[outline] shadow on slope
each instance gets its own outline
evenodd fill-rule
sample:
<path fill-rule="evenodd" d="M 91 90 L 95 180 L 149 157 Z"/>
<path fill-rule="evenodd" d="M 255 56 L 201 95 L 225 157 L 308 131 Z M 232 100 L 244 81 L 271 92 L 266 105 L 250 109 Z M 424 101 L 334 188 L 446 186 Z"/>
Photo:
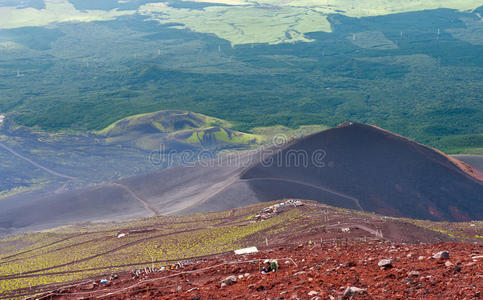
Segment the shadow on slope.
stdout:
<path fill-rule="evenodd" d="M 334 206 L 375 212 L 383 215 L 435 220 L 479 220 L 483 218 L 483 183 L 470 166 L 428 147 L 373 126 L 353 123 L 346 124 L 285 144 L 210 160 L 129 178 L 87 189 L 54 195 L 39 199 L 23 200 L 0 211 L 0 227 L 15 231 L 85 221 L 128 218 L 142 215 L 165 214 L 183 214 L 197 212 L 218 211 L 285 198 L 311 199 Z"/>
<path fill-rule="evenodd" d="M 438 220 L 460 220 L 481 219 L 483 215 L 483 205 L 482 201 L 483 189 L 481 178 L 467 165 L 443 154 L 438 151 L 373 126 L 354 123 L 345 123 L 335 128 L 312 135 L 284 149 L 274 156 L 274 160 L 282 163 L 266 166 L 260 163 L 246 171 L 240 179 L 258 181 L 268 178 L 282 185 L 287 181 L 300 181 L 311 185 L 324 187 L 335 191 L 339 191 L 358 200 L 361 209 L 387 215 Z M 313 162 L 308 162 L 307 167 L 295 167 L 292 154 L 302 150 L 310 159 L 317 150 L 325 152 L 324 166 L 315 166 Z"/>

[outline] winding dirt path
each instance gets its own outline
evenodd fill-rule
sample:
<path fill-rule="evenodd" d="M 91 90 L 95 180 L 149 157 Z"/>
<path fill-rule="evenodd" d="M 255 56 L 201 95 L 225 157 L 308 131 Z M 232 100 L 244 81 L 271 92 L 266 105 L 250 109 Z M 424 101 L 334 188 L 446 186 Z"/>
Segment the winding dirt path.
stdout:
<path fill-rule="evenodd" d="M 64 238 L 61 239 L 50 243 L 45 245 L 23 251 L 10 255 L 2 257 L 0 257 L 0 264 L 9 263 L 7 262 L 15 261 L 13 260 L 9 261 L 5 261 L 11 258 L 17 257 L 24 254 L 28 253 L 45 248 L 62 242 L 81 236 L 89 233 L 78 234 Z"/>
<path fill-rule="evenodd" d="M 94 259 L 105 255 L 110 254 L 146 241 L 162 237 L 185 233 L 194 232 L 210 228 L 210 226 L 202 226 L 202 227 L 170 232 L 160 234 L 135 240 L 109 250 L 80 259 L 57 265 L 50 267 L 27 271 L 25 272 L 0 276 L 0 281 L 4 280 L 22 278 L 35 277 L 49 275 L 55 275 L 73 273 L 78 271 L 71 271 L 73 270 L 38 274 L 39 272 L 43 272 L 60 268 L 67 266 L 76 264 Z M 231 219 L 216 225 L 215 227 L 220 227 L 231 226 Z M 165 260 L 153 261 L 157 263 L 162 262 L 169 262 L 179 260 L 187 259 L 189 258 L 178 259 Z M 113 268 L 113 266 L 109 266 L 107 267 L 103 267 L 88 269 L 91 270 L 97 270 Z M 120 266 L 132 266 L 142 264 L 140 263 L 129 264 L 119 265 Z M 78 244 L 79 245 L 94 241 L 93 239 L 89 241 L 85 241 Z M 200 257 L 209 257 L 215 255 L 214 253 L 209 255 L 199 256 Z M 76 245 L 69 245 L 71 246 L 64 247 L 64 249 L 70 248 Z"/>
<path fill-rule="evenodd" d="M 337 224 L 328 226 L 326 227 L 327 229 L 334 228 L 346 228 L 344 227 L 351 228 L 357 228 L 365 231 L 373 235 L 378 238 L 383 238 L 382 234 L 376 230 L 367 226 L 362 224 L 346 223 L 340 223 L 342 224 Z"/>
<path fill-rule="evenodd" d="M 123 184 L 116 182 L 112 182 L 105 185 L 117 186 L 123 189 L 127 192 L 135 199 L 142 204 L 145 208 L 147 210 L 152 212 L 154 216 L 156 216 L 160 215 L 160 213 L 146 201 L 143 199 L 139 197 L 127 186 Z"/>
<path fill-rule="evenodd" d="M 33 255 L 26 257 L 22 257 L 6 261 L 2 261 L 1 260 L 0 265 L 5 264 L 11 263 L 17 261 L 25 260 L 43 256 L 50 253 L 68 249 L 73 248 L 75 249 L 75 247 L 99 241 L 105 241 L 108 239 L 112 239 L 115 237 L 109 237 L 103 236 L 97 238 L 77 243 L 65 246 L 51 250 L 39 254 Z M 60 242 L 54 242 L 56 243 L 51 243 L 50 246 L 55 244 Z M 69 239 L 64 239 L 64 241 L 68 240 Z M 44 246 L 43 248 L 47 247 L 48 246 Z"/>
<path fill-rule="evenodd" d="M 279 178 L 252 178 L 250 179 L 239 179 L 242 181 L 250 181 L 265 180 L 278 181 L 282 181 L 292 183 L 294 183 L 307 186 L 327 192 L 338 196 L 349 200 L 353 201 L 358 208 L 362 211 L 364 211 L 363 207 L 360 204 L 359 199 L 344 194 L 330 189 L 325 187 L 308 183 L 296 180 L 291 179 Z"/>
<path fill-rule="evenodd" d="M 205 202 L 216 195 L 220 193 L 238 181 L 240 177 L 240 170 L 236 170 L 236 171 L 229 174 L 225 180 L 216 183 L 212 185 L 207 189 L 201 191 L 196 195 L 197 200 L 183 207 L 170 210 L 164 213 L 168 215 L 174 214 Z"/>
<path fill-rule="evenodd" d="M 114 253 L 121 250 L 132 246 L 145 241 L 177 234 L 192 232 L 201 230 L 209 228 L 207 227 L 201 227 L 197 228 L 166 233 L 144 238 L 130 242 L 106 251 L 93 255 L 83 258 L 53 266 L 19 273 L 0 276 L 0 281 L 10 279 L 32 277 L 40 274 L 35 275 L 36 273 L 43 272 L 60 268 L 67 266 L 89 261 L 98 257 L 104 256 L 108 254 Z M 45 275 L 44 273 L 39 275 Z M 68 272 L 73 272 L 71 271 L 65 271 Z"/>
<path fill-rule="evenodd" d="M 15 258 L 22 255 L 28 253 L 46 248 L 81 236 L 93 235 L 103 233 L 110 234 L 114 234 L 120 231 L 118 230 L 100 230 L 102 231 L 89 232 L 78 234 L 52 242 L 51 243 L 34 248 L 3 257 L 0 257 L 0 265 L 22 260 L 30 259 L 44 255 L 54 252 L 67 249 L 72 248 L 89 243 L 95 242 L 101 240 L 111 239 L 115 237 L 108 237 L 104 236 L 99 238 L 90 239 L 85 241 L 49 250 L 43 253 L 24 257 Z M 227 226 L 238 225 L 230 220 L 226 221 L 226 217 L 222 217 L 218 218 L 215 218 L 207 220 L 212 222 L 224 220 L 225 221 L 218 224 L 208 226 L 209 228 Z M 199 223 L 199 220 L 191 220 L 193 221 L 173 222 L 166 222 L 158 223 L 156 227 L 166 226 L 170 226 L 184 224 Z M 153 228 L 157 231 L 163 231 L 159 228 Z M 240 224 L 244 224 L 247 222 L 240 222 Z M 142 230 L 144 228 L 137 228 L 138 230 Z"/>
<path fill-rule="evenodd" d="M 35 166 L 36 167 L 41 169 L 52 175 L 63 178 L 71 180 L 77 179 L 78 178 L 74 177 L 57 172 L 42 165 L 22 155 L 11 148 L 2 143 L 0 143 L 0 147 L 11 153 L 13 155 Z"/>

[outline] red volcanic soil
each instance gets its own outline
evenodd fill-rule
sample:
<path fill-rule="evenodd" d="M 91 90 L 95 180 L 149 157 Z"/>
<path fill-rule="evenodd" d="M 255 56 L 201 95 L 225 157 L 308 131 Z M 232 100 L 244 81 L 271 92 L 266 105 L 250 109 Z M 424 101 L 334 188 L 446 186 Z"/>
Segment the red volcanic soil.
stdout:
<path fill-rule="evenodd" d="M 426 244 L 412 244 L 381 242 L 345 242 L 322 244 L 316 241 L 310 247 L 307 242 L 298 246 L 284 246 L 264 249 L 259 253 L 248 255 L 226 255 L 198 261 L 189 261 L 180 269 L 140 275 L 138 278 L 132 278 L 130 273 L 119 274 L 119 278 L 111 280 L 106 284 L 90 281 L 74 286 L 62 288 L 55 291 L 38 297 L 37 299 L 241 299 L 447 299 L 481 299 L 483 288 L 483 244 L 446 243 Z M 261 275 L 260 268 L 264 259 L 278 259 L 279 271 Z M 363 293 L 344 297 L 344 293 L 348 286 L 366 290 Z M 436 253 L 444 250 L 449 252 L 449 259 L 444 260 L 431 258 Z M 382 269 L 378 264 L 383 259 L 391 259 L 392 268 Z M 220 284 L 228 276 L 236 276 L 236 283 Z"/>

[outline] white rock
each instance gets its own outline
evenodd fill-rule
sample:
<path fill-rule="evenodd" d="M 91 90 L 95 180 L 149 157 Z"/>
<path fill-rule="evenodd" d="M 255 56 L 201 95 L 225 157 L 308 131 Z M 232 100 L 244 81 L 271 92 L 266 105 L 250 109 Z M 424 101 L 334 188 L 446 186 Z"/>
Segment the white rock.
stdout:
<path fill-rule="evenodd" d="M 438 259 L 445 260 L 450 258 L 450 255 L 448 251 L 441 251 L 433 255 L 434 260 L 435 259 Z"/>
<path fill-rule="evenodd" d="M 367 290 L 365 289 L 354 287 L 347 287 L 344 292 L 344 296 L 346 297 L 350 297 L 351 295 L 360 294 L 366 294 L 367 292 Z"/>
<path fill-rule="evenodd" d="M 304 275 L 307 273 L 304 271 L 300 271 L 295 273 L 294 272 L 294 276 L 300 275 Z"/>
<path fill-rule="evenodd" d="M 392 263 L 391 259 L 383 259 L 378 262 L 378 266 L 384 268 L 388 268 L 392 267 Z"/>
<path fill-rule="evenodd" d="M 230 276 L 229 276 L 221 281 L 222 287 L 224 283 L 226 285 L 231 285 L 237 282 L 237 278 L 233 275 L 232 275 Z"/>

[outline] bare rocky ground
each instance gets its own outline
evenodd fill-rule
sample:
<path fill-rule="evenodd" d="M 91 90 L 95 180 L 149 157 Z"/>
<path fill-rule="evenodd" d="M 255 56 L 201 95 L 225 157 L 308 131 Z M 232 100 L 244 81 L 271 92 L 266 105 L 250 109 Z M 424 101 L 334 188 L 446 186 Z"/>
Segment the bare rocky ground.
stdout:
<path fill-rule="evenodd" d="M 298 245 L 267 247 L 256 254 L 244 255 L 225 255 L 203 260 L 189 262 L 179 269 L 148 273 L 143 272 L 135 279 L 130 272 L 119 274 L 117 279 L 107 277 L 108 283 L 102 284 L 99 279 L 89 281 L 39 296 L 35 299 L 235 299 L 430 299 L 481 299 L 483 287 L 483 245 L 471 243 L 455 243 L 413 244 L 371 241 L 343 241 L 324 243 L 308 242 Z M 278 271 L 265 274 L 260 274 L 264 259 L 277 259 L 280 267 Z M 440 251 L 447 251 L 450 258 L 433 258 Z"/>
<path fill-rule="evenodd" d="M 281 224 L 267 227 L 245 237 L 242 242 L 243 247 L 257 246 L 260 252 L 248 255 L 236 255 L 232 252 L 208 252 L 202 249 L 193 256 L 184 256 L 179 252 L 176 259 L 127 265 L 113 274 L 115 266 L 101 268 L 93 274 L 82 265 L 70 264 L 69 270 L 65 271 L 55 266 L 44 269 L 3 276 L 0 280 L 11 280 L 34 277 L 40 279 L 72 272 L 86 273 L 82 280 L 35 286 L 25 286 L 19 289 L 0 293 L 0 298 L 16 298 L 29 296 L 33 299 L 312 299 L 337 299 L 341 297 L 359 299 L 480 299 L 483 286 L 483 263 L 482 222 L 457 223 L 453 222 L 436 222 L 394 218 L 332 207 L 303 199 L 300 207 L 288 207 L 263 222 L 283 220 Z M 215 228 L 242 228 L 253 225 L 258 212 L 265 211 L 267 207 L 258 204 L 246 208 L 229 211 L 222 214 L 202 214 L 193 220 L 188 216 L 178 218 L 177 222 L 171 221 L 177 232 L 191 231 L 194 235 L 198 229 Z M 151 239 L 147 235 L 157 228 L 167 226 L 166 218 L 145 219 L 149 226 L 136 222 L 126 227 L 135 241 L 112 236 L 117 242 L 131 241 L 125 246 Z M 111 255 L 123 255 L 112 250 L 106 245 L 102 248 L 103 239 L 109 240 L 110 235 L 100 227 L 91 227 L 93 231 L 106 234 L 92 239 L 104 252 L 95 255 L 107 258 Z M 276 259 L 280 267 L 278 271 L 267 274 L 260 274 L 264 259 Z M 83 242 L 59 247 L 63 250 L 58 255 L 68 255 L 79 250 Z M 14 262 L 35 255 L 27 251 L 26 257 L 20 256 L 21 252 L 4 257 L 5 263 Z M 183 266 L 170 270 L 158 270 L 178 262 Z M 450 257 L 433 258 L 434 254 L 446 250 Z M 173 235 L 174 241 L 182 242 L 181 236 Z M 138 268 L 138 276 L 134 276 L 131 268 Z M 72 231 L 75 238 L 80 228 Z M 111 228 L 115 234 L 120 229 Z M 49 256 L 49 251 L 42 254 Z M 126 256 L 126 263 L 131 263 Z"/>

